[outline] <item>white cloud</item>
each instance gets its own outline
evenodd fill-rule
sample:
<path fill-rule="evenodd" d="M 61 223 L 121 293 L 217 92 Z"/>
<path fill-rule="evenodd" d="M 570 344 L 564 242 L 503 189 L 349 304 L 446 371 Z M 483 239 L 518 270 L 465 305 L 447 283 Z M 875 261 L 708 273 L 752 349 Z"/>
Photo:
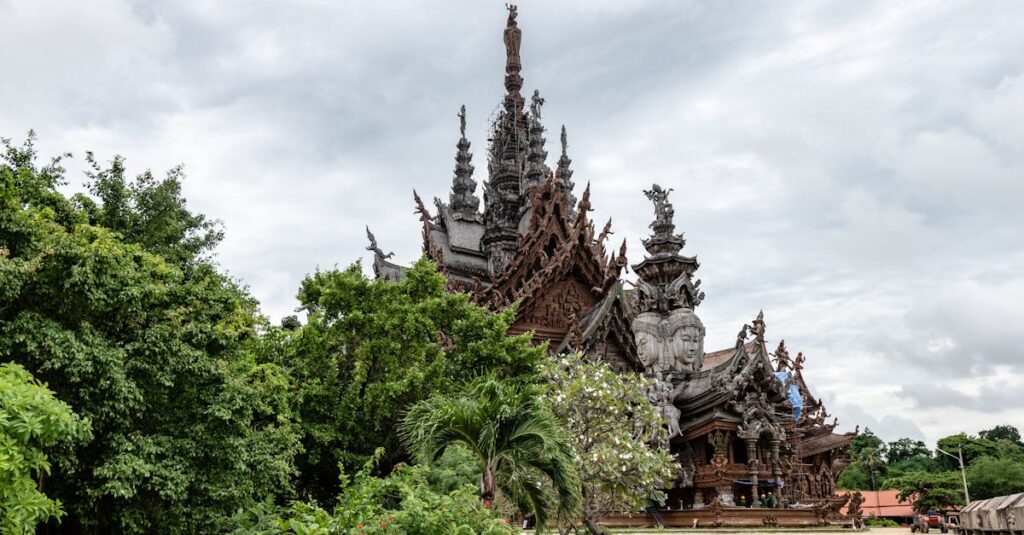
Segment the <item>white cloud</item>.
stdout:
<path fill-rule="evenodd" d="M 655 181 L 674 190 L 678 228 L 688 236 L 687 254 L 699 254 L 707 299 L 699 311 L 709 330 L 709 348 L 729 346 L 739 327 L 764 307 L 771 337 L 809 355 L 808 374 L 844 424 L 865 423 L 891 440 L 902 434 L 929 439 L 1002 421 L 1021 426 L 1020 412 L 987 409 L 1013 404 L 999 392 L 1020 383 L 1022 338 L 1012 319 L 1024 317 L 1024 213 L 1016 206 L 1024 191 L 1024 55 L 1024 3 L 981 4 L 968 2 L 828 2 L 802 5 L 652 2 L 525 2 L 520 9 L 526 91 L 539 87 L 547 99 L 544 118 L 551 133 L 566 123 L 579 187 L 591 181 L 596 220 L 614 217 L 615 239 L 628 238 L 630 261 L 639 262 L 651 208 L 640 190 Z M 0 2 L 0 57 L 8 82 L 0 86 L 0 135 L 16 138 L 34 127 L 43 153 L 94 150 L 102 159 L 123 153 L 134 171 L 186 163 L 185 194 L 193 207 L 227 224 L 219 261 L 246 282 L 274 320 L 292 312 L 298 281 L 317 266 L 345 265 L 365 255 L 363 225 L 370 224 L 383 246 L 405 262 L 419 256 L 420 235 L 410 196 L 414 186 L 424 198 L 448 195 L 457 130 L 455 111 L 466 103 L 478 181 L 484 178 L 488 118 L 501 99 L 504 9 L 491 3 L 293 3 L 285 7 L 236 2 Z M 928 402 L 907 389 L 914 385 L 935 385 Z M 943 399 L 957 400 L 958 410 L 935 405 Z"/>

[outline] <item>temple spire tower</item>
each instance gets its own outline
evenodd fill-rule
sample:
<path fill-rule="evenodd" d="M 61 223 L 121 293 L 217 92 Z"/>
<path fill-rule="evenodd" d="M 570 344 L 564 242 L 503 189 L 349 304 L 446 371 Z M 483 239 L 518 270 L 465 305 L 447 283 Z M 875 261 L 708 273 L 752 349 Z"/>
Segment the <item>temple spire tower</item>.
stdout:
<path fill-rule="evenodd" d="M 524 110 L 524 99 L 520 92 L 522 85 L 520 51 L 522 33 L 517 24 L 517 7 L 509 4 L 507 22 L 503 37 L 506 50 L 506 59 L 504 83 L 506 91 L 503 101 L 503 106 L 494 123 L 490 140 L 488 170 L 489 176 L 484 188 L 484 219 L 485 229 L 481 242 L 488 257 L 488 267 L 492 277 L 498 276 L 509 264 L 516 253 L 519 236 L 518 227 L 524 200 L 523 186 L 526 178 L 527 156 L 529 141 L 528 118 Z"/>
<path fill-rule="evenodd" d="M 633 326 L 639 353 L 648 373 L 695 372 L 701 370 L 704 355 L 703 344 L 705 328 L 693 310 L 703 301 L 704 293 L 699 290 L 700 281 L 692 278 L 699 265 L 696 257 L 689 257 L 679 254 L 686 242 L 682 234 L 675 234 L 674 209 L 667 197 L 671 191 L 654 184 L 645 194 L 655 205 L 655 219 L 649 227 L 655 232 L 650 238 L 642 240 L 649 256 L 631 268 L 638 274 L 636 301 L 633 308 L 637 313 Z"/>
<path fill-rule="evenodd" d="M 569 208 L 569 215 L 571 220 L 574 216 L 574 208 L 576 203 L 576 199 L 573 193 L 574 184 L 571 179 L 573 172 L 570 166 L 572 162 L 567 153 L 567 136 L 566 127 L 562 124 L 560 137 L 561 153 L 555 173 L 556 179 L 560 179 L 565 185 L 566 204 Z"/>
<path fill-rule="evenodd" d="M 460 138 L 456 146 L 457 150 L 455 158 L 456 162 L 453 181 L 449 201 L 449 206 L 453 217 L 457 219 L 477 221 L 481 221 L 481 215 L 479 211 L 480 200 L 475 194 L 477 183 L 472 177 L 474 167 L 471 162 L 472 155 L 469 151 L 470 143 L 466 137 L 466 110 L 463 104 L 458 115 L 460 122 Z"/>

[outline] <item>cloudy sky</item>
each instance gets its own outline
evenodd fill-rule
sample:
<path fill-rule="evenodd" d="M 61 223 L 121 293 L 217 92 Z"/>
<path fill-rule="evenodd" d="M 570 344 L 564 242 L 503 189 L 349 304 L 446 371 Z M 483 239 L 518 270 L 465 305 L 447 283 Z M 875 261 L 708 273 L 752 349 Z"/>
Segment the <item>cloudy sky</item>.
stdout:
<path fill-rule="evenodd" d="M 699 255 L 707 298 L 698 310 L 709 330 L 708 349 L 729 346 L 741 324 L 765 309 L 769 338 L 808 355 L 808 376 L 846 428 L 869 426 L 889 441 L 905 435 L 929 441 L 963 429 L 973 433 L 1002 422 L 1024 427 L 1024 5 L 1014 1 L 758 3 L 754 2 L 530 1 L 520 4 L 526 94 L 540 88 L 553 157 L 559 124 L 567 125 L 577 184 L 592 183 L 595 220 L 614 219 L 615 239 L 628 238 L 630 261 L 639 261 L 652 210 L 640 190 L 654 181 L 674 189 L 677 225 L 688 237 L 686 252 Z M 102 160 L 122 153 L 134 172 L 186 164 L 185 192 L 193 208 L 223 221 L 228 234 L 216 257 L 225 269 L 245 281 L 274 320 L 292 312 L 298 281 L 317 267 L 344 266 L 366 256 L 363 224 L 371 225 L 383 247 L 405 263 L 419 257 L 420 236 L 410 192 L 446 197 L 452 174 L 458 107 L 465 103 L 480 181 L 488 124 L 503 94 L 502 2 L 290 2 L 122 1 L 67 2 L 0 0 L 0 136 L 20 138 L 33 127 L 43 153 L 74 152 L 70 190 L 81 190 L 84 151 L 93 149 Z"/>

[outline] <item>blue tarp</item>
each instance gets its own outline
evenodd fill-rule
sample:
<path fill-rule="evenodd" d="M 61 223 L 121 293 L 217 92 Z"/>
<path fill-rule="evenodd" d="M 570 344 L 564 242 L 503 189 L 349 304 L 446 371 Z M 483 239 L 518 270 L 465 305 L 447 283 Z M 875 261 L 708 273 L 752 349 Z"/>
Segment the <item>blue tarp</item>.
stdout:
<path fill-rule="evenodd" d="M 793 405 L 793 414 L 794 420 L 798 420 L 802 413 L 803 405 L 803 401 L 795 381 L 790 384 L 787 400 Z M 790 379 L 792 373 L 788 370 L 774 372 L 777 378 L 784 386 Z"/>

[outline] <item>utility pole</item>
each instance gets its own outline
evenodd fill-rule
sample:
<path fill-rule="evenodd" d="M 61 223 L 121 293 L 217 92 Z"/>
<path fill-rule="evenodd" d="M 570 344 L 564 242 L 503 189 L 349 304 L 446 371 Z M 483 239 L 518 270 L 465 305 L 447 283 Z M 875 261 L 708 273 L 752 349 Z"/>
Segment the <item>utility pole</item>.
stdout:
<path fill-rule="evenodd" d="M 970 503 L 969 492 L 967 482 L 965 469 L 962 452 L 962 445 L 960 445 L 958 451 L 958 455 L 954 455 L 941 449 L 936 446 L 936 450 L 958 461 L 962 477 L 965 499 L 965 505 Z"/>

